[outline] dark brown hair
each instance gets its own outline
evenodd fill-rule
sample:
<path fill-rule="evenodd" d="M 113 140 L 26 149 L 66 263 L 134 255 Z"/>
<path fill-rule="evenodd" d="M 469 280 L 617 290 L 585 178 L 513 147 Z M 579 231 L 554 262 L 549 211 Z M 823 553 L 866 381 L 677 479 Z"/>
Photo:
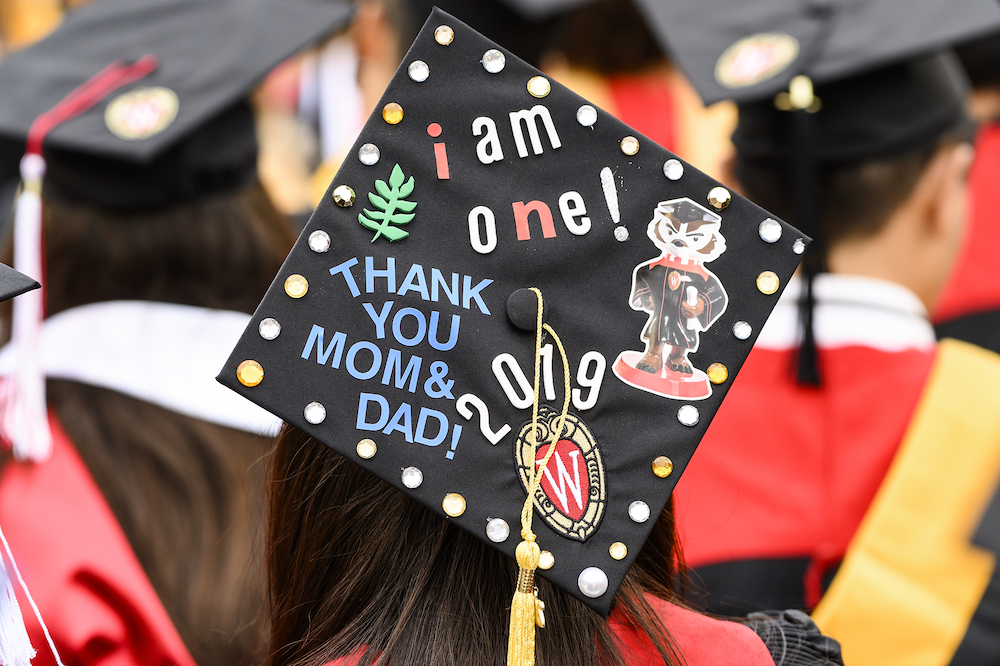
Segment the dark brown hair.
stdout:
<path fill-rule="evenodd" d="M 271 623 L 269 666 L 315 666 L 365 650 L 361 664 L 465 666 L 506 664 L 509 609 L 517 572 L 515 562 L 300 431 L 287 426 L 275 445 L 268 534 L 268 580 Z M 538 577 L 539 597 L 545 601 L 548 626 L 536 634 L 537 662 L 540 666 L 626 664 L 618 639 L 595 611 Z M 647 601 L 647 593 L 670 600 L 681 563 L 675 543 L 673 516 L 668 504 L 617 595 L 614 614 L 625 623 L 647 633 L 667 664 L 679 663 L 670 636 Z"/>
<path fill-rule="evenodd" d="M 905 153 L 856 163 L 825 165 L 818 167 L 816 210 L 825 249 L 845 240 L 866 238 L 879 233 L 897 208 L 908 198 L 937 150 L 936 146 Z M 790 166 L 742 161 L 738 159 L 735 166 L 735 175 L 746 197 L 792 224 L 796 224 L 792 173 Z"/>
<path fill-rule="evenodd" d="M 108 390 L 68 381 L 48 380 L 48 402 L 95 479 L 186 646 L 200 666 L 240 666 L 259 663 L 266 627 L 263 606 L 262 544 L 264 473 L 262 459 L 274 440 L 211 424 Z M 160 210 L 125 213 L 52 199 L 45 200 L 46 298 L 48 315 L 83 304 L 120 299 L 149 300 L 252 312 L 278 269 L 294 238 L 286 220 L 276 211 L 259 185 L 255 185 Z M 150 351 L 150 372 L 155 374 L 155 350 Z"/>

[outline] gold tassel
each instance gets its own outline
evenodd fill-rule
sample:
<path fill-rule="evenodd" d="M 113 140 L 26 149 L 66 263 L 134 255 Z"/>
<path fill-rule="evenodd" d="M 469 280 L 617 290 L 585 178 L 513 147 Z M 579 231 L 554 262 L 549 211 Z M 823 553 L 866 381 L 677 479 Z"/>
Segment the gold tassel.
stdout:
<path fill-rule="evenodd" d="M 564 370 L 564 403 L 549 442 L 550 446 L 531 478 L 521 516 L 521 534 L 523 541 L 517 545 L 515 554 L 519 567 L 518 580 L 511 607 L 507 666 L 535 666 L 535 627 L 545 628 L 544 604 L 539 598 L 534 583 L 534 574 L 538 566 L 541 552 L 531 528 L 534 496 L 540 486 L 542 475 L 556 448 L 555 444 L 563 432 L 570 399 L 570 378 L 568 362 L 562 343 L 554 330 L 542 321 L 543 305 L 541 292 L 536 288 L 530 288 L 538 297 L 535 354 L 534 392 L 531 436 L 536 451 L 539 444 L 537 439 L 538 428 L 537 424 L 539 404 L 541 344 L 543 330 L 551 335 L 560 353 Z"/>
<path fill-rule="evenodd" d="M 516 557 L 519 567 L 518 580 L 511 607 L 508 653 L 508 666 L 533 666 L 535 650 L 536 603 L 539 603 L 535 592 L 534 581 L 534 573 L 538 566 L 540 555 L 540 547 L 533 541 L 524 540 L 516 547 Z"/>

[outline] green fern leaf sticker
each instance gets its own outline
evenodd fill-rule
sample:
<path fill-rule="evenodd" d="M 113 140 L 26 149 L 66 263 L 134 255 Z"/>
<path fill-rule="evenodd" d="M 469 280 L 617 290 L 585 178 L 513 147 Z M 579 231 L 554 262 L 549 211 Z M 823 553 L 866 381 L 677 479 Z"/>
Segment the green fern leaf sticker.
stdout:
<path fill-rule="evenodd" d="M 359 223 L 366 228 L 376 232 L 371 242 L 374 243 L 381 235 L 393 242 L 405 238 L 409 233 L 394 225 L 403 225 L 412 221 L 415 215 L 413 212 L 418 202 L 405 200 L 414 190 L 414 180 L 412 176 L 406 181 L 402 170 L 397 163 L 391 173 L 387 184 L 384 180 L 375 180 L 375 192 L 369 192 L 368 199 L 377 210 L 364 209 L 359 215 Z"/>

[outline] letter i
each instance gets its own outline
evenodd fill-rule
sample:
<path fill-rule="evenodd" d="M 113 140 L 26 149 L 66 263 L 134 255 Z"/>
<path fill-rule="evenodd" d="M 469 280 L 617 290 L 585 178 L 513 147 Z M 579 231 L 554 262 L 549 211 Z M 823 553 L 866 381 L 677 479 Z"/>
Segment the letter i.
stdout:
<path fill-rule="evenodd" d="M 434 142 L 434 148 L 438 179 L 450 179 L 446 149 L 445 142 Z M 427 128 L 427 132 L 431 137 L 436 138 L 440 136 L 442 132 L 441 126 L 437 123 L 431 123 Z"/>

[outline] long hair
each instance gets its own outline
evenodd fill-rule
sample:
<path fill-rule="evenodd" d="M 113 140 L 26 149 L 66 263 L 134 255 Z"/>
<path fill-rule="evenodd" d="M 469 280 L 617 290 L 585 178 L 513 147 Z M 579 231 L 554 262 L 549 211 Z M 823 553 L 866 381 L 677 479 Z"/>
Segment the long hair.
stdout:
<path fill-rule="evenodd" d="M 299 430 L 287 426 L 277 440 L 272 462 L 267 560 L 271 632 L 268 666 L 320 666 L 334 659 L 364 651 L 360 664 L 467 666 L 506 664 L 510 603 L 517 573 L 515 562 Z M 658 620 L 645 595 L 671 599 L 681 560 L 676 547 L 672 511 L 668 504 L 617 595 L 613 616 L 627 626 L 647 634 L 667 665 L 679 663 L 668 630 Z M 544 603 L 548 626 L 536 634 L 537 663 L 543 666 L 628 664 L 619 640 L 599 614 L 539 577 L 535 580 Z"/>
<path fill-rule="evenodd" d="M 263 614 L 262 535 L 264 519 L 264 475 L 262 459 L 274 441 L 191 418 L 110 390 L 67 381 L 48 380 L 48 402 L 97 483 L 184 642 L 199 666 L 240 666 L 259 663 L 267 623 Z M 149 300 L 252 312 L 294 240 L 287 221 L 278 214 L 259 185 L 255 185 L 154 211 L 121 213 L 53 199 L 45 201 L 46 314 L 51 315 L 82 304 L 121 299 Z M 155 349 L 150 350 L 150 373 L 155 373 Z"/>

